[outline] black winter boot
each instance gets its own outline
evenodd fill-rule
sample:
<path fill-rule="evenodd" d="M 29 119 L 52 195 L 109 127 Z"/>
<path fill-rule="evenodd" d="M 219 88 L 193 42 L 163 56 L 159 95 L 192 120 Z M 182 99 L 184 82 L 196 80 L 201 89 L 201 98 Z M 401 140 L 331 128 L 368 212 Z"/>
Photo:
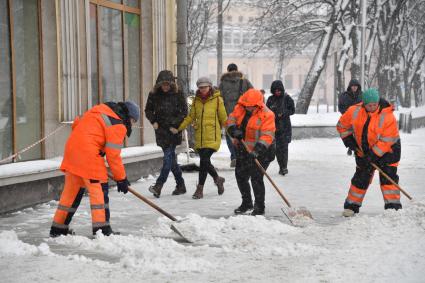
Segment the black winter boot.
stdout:
<path fill-rule="evenodd" d="M 160 196 L 163 185 L 164 184 L 157 183 L 149 187 L 149 191 L 157 198 L 161 197 Z"/>
<path fill-rule="evenodd" d="M 116 235 L 120 235 L 120 233 L 118 232 L 113 231 L 111 227 L 110 226 L 107 226 L 103 227 L 93 228 L 93 235 L 96 235 L 96 232 L 100 230 L 103 235 L 105 236 Z"/>
<path fill-rule="evenodd" d="M 181 183 L 183 184 L 178 184 L 175 189 L 172 193 L 172 195 L 176 195 L 185 194 L 186 192 L 186 190 L 185 183 Z"/>
<path fill-rule="evenodd" d="M 75 233 L 72 229 L 68 229 L 64 228 L 65 229 L 55 227 L 51 227 L 50 233 L 50 237 L 54 238 L 56 237 L 70 235 L 75 235 Z"/>
<path fill-rule="evenodd" d="M 264 205 L 259 205 L 255 204 L 254 207 L 254 209 L 251 214 L 253 216 L 260 215 L 264 215 L 265 213 L 265 209 Z"/>
<path fill-rule="evenodd" d="M 402 209 L 402 205 L 398 203 L 387 203 L 389 204 L 385 204 L 384 208 L 385 210 L 388 209 L 396 209 L 394 210 Z"/>
<path fill-rule="evenodd" d="M 241 205 L 236 209 L 234 211 L 235 214 L 241 214 L 245 213 L 249 210 L 253 209 L 253 205 L 252 202 L 247 202 L 243 201 Z"/>

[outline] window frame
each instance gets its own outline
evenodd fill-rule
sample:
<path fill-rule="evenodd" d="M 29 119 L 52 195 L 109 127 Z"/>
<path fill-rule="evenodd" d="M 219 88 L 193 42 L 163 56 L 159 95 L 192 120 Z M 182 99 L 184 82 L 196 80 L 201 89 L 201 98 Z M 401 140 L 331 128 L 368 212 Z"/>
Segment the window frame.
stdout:
<path fill-rule="evenodd" d="M 129 64 L 128 59 L 126 54 L 128 46 L 128 33 L 125 31 L 126 27 L 125 17 L 126 13 L 134 14 L 139 17 L 139 58 L 142 59 L 142 37 L 141 1 L 138 0 L 138 7 L 128 6 L 122 3 L 117 3 L 107 0 L 83 0 L 76 5 L 82 6 L 85 14 L 83 16 L 85 24 L 85 29 L 82 29 L 80 35 L 85 35 L 85 46 L 86 50 L 82 50 L 81 54 L 85 53 L 86 59 L 84 68 L 87 74 L 87 97 L 84 93 L 82 97 L 86 103 L 87 109 L 82 109 L 81 114 L 95 105 L 95 104 L 104 102 L 104 92 L 101 79 L 102 75 L 102 59 L 100 43 L 102 39 L 102 35 L 100 29 L 100 21 L 102 14 L 102 8 L 107 8 L 120 12 L 121 32 L 122 68 L 123 96 L 119 100 L 127 100 L 130 96 L 128 92 L 129 85 L 129 73 L 128 75 Z M 62 110 L 65 106 L 62 100 L 64 94 L 61 89 L 62 85 L 62 72 L 63 48 L 61 44 L 62 37 L 61 32 L 62 19 L 58 16 L 57 23 L 58 74 L 59 102 L 59 120 L 66 123 Z M 93 4 L 96 14 L 94 23 L 96 32 L 95 47 L 96 51 L 95 58 L 97 73 L 97 95 L 97 101 L 93 100 L 92 83 L 96 83 L 92 79 L 92 58 L 91 54 L 92 44 L 90 28 L 91 28 L 90 9 Z M 144 104 L 142 86 L 142 64 L 140 59 L 139 66 L 139 91 L 136 103 L 143 109 Z M 140 138 L 137 145 L 144 145 L 143 130 L 144 122 L 141 117 L 138 127 L 140 127 Z M 61 8 L 60 0 L 56 0 L 56 15 L 61 14 L 58 12 Z"/>
<path fill-rule="evenodd" d="M 17 147 L 17 98 L 17 87 L 16 80 L 17 76 L 16 71 L 15 51 L 14 42 L 15 41 L 13 4 L 14 0 L 7 0 L 8 25 L 9 36 L 7 40 L 9 40 L 10 54 L 10 73 L 11 83 L 12 113 L 12 154 L 15 154 L 20 151 Z M 37 18 L 38 40 L 38 64 L 39 74 L 38 81 L 39 79 L 40 118 L 39 129 L 41 138 L 45 135 L 44 114 L 44 79 L 43 72 L 44 72 L 43 59 L 42 24 L 41 13 L 41 0 L 36 0 L 37 6 Z M 40 159 L 45 159 L 45 143 L 43 140 L 40 144 Z M 16 163 L 20 157 L 11 159 L 11 163 Z"/>
<path fill-rule="evenodd" d="M 128 40 L 128 35 L 125 31 L 125 13 L 135 14 L 139 16 L 139 58 L 142 59 L 142 47 L 141 42 L 142 38 L 141 27 L 141 17 L 140 0 L 138 2 L 139 9 L 137 8 L 105 0 L 86 0 L 86 14 L 90 13 L 90 5 L 94 4 L 96 8 L 96 51 L 98 94 L 99 103 L 105 103 L 102 86 L 102 80 L 98 79 L 102 77 L 102 57 L 100 52 L 99 43 L 101 42 L 100 21 L 102 7 L 120 11 L 121 15 L 121 33 L 122 37 L 121 41 L 123 61 L 123 100 L 129 99 L 128 87 L 129 80 L 128 69 L 128 58 L 126 58 L 126 52 Z M 139 72 L 140 76 L 139 81 L 139 86 L 140 92 L 138 96 L 138 101 L 136 103 L 143 109 L 142 82 L 141 73 L 142 75 L 142 65 L 140 60 L 139 65 Z M 91 48 L 90 43 L 90 30 L 86 30 L 87 54 L 87 58 L 91 58 L 90 53 Z M 144 145 L 143 130 L 143 117 L 140 120 L 140 145 Z M 92 88 L 88 86 L 88 106 L 92 108 Z M 87 74 L 92 74 L 91 73 L 91 62 L 87 61 Z M 86 27 L 91 23 L 86 21 Z M 91 82 L 91 75 L 90 75 L 90 79 L 87 80 Z"/>

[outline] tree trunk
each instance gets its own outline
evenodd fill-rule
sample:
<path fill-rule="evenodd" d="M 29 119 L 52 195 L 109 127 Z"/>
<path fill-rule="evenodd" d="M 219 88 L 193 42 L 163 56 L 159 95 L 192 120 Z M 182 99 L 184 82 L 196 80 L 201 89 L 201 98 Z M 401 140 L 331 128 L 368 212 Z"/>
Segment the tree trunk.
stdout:
<path fill-rule="evenodd" d="M 314 59 L 312 63 L 301 91 L 296 105 L 296 113 L 303 114 L 307 114 L 308 108 L 315 89 L 317 83 L 319 79 L 321 73 L 324 69 L 328 53 L 336 27 L 334 15 L 329 22 L 330 24 L 325 28 L 315 55 Z"/>
<path fill-rule="evenodd" d="M 281 47 L 280 45 L 279 51 L 278 68 L 277 70 L 276 79 L 284 81 L 283 80 L 283 64 L 285 56 L 285 50 L 282 45 Z"/>
<path fill-rule="evenodd" d="M 216 45 L 217 51 L 217 85 L 219 85 L 221 74 L 222 76 L 223 62 L 223 0 L 218 0 L 218 8 L 217 25 L 218 29 L 217 36 L 217 41 Z"/>

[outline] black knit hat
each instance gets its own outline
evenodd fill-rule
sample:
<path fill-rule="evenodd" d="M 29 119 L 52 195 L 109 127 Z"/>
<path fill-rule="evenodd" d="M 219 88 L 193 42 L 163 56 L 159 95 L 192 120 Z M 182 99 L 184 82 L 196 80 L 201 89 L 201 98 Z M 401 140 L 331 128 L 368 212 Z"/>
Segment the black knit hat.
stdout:
<path fill-rule="evenodd" d="M 175 78 L 172 72 L 168 70 L 162 70 L 164 71 L 160 71 L 156 80 L 156 85 L 160 85 L 164 83 L 175 84 Z"/>

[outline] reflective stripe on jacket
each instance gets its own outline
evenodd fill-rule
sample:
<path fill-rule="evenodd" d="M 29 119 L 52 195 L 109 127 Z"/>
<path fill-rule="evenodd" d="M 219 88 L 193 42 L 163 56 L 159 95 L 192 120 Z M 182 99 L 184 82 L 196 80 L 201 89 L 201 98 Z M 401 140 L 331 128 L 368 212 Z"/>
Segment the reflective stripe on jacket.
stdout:
<path fill-rule="evenodd" d="M 248 121 L 245 132 L 245 136 L 244 139 L 249 149 L 253 150 L 256 143 L 261 143 L 268 148 L 273 143 L 275 135 L 275 114 L 264 104 L 261 93 L 259 97 L 254 92 L 258 90 L 250 89 L 240 98 L 232 113 L 230 114 L 226 123 L 227 127 L 235 126 L 239 127 L 241 124 L 246 113 L 245 107 L 253 104 L 257 107 Z"/>
<path fill-rule="evenodd" d="M 399 140 L 399 133 L 396 119 L 393 113 L 394 109 L 389 103 L 381 99 L 378 109 L 372 113 L 368 113 L 361 102 L 350 107 L 340 118 L 337 125 L 337 129 L 342 139 L 346 138 L 353 135 L 360 149 L 362 145 L 362 135 L 364 126 L 369 116 L 371 117 L 367 131 L 367 140 L 369 149 L 372 149 L 375 154 L 381 157 L 386 153 L 393 152 L 392 146 Z"/>
<path fill-rule="evenodd" d="M 123 180 L 126 176 L 125 170 L 120 155 L 121 150 L 127 130 L 122 121 L 116 113 L 105 104 L 95 106 L 84 114 L 82 118 L 76 118 L 71 134 L 66 144 L 63 160 L 61 166 L 61 170 L 87 179 L 102 180 L 108 180 L 107 171 L 104 159 L 100 153 L 105 153 L 108 164 L 113 174 L 115 180 Z"/>

